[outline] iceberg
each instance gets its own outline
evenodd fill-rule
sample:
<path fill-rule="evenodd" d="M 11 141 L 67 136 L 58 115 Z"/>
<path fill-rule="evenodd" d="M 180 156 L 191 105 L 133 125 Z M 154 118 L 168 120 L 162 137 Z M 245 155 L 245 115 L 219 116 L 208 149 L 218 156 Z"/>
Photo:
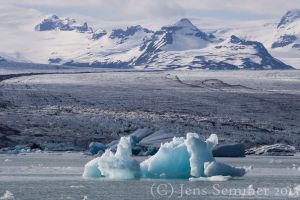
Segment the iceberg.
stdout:
<path fill-rule="evenodd" d="M 244 144 L 239 143 L 236 143 L 232 144 L 228 144 L 217 146 L 213 149 L 213 153 L 214 157 L 245 157 L 245 148 Z"/>
<path fill-rule="evenodd" d="M 295 186 L 294 188 L 291 188 L 293 189 L 289 191 L 289 195 L 288 196 L 293 198 L 297 198 L 300 197 L 300 185 Z"/>
<path fill-rule="evenodd" d="M 189 159 L 191 167 L 191 170 L 190 175 L 193 177 L 205 177 L 204 170 L 204 165 L 206 162 L 210 162 L 214 161 L 214 158 L 212 152 L 212 148 L 217 145 L 218 141 L 217 135 L 213 134 L 205 141 L 201 140 L 197 134 L 195 133 L 188 133 L 185 142 L 186 147 L 187 145 L 187 151 L 188 151 L 190 155 L 190 159 Z"/>
<path fill-rule="evenodd" d="M 293 146 L 285 144 L 277 143 L 278 144 L 269 145 L 265 145 L 258 147 L 254 147 L 250 149 L 248 149 L 246 153 L 249 154 L 261 155 L 272 156 L 294 156 L 292 155 L 296 154 L 296 148 Z"/>
<path fill-rule="evenodd" d="M 88 178 L 97 178 L 102 176 L 101 172 L 98 167 L 98 164 L 99 158 L 100 157 L 96 158 L 90 161 L 85 165 L 84 170 L 83 177 Z"/>
<path fill-rule="evenodd" d="M 174 137 L 172 140 L 161 145 L 157 153 L 140 163 L 132 158 L 132 141 L 131 137 L 121 137 L 120 141 L 117 146 L 116 153 L 113 152 L 109 149 L 106 150 L 103 155 L 88 162 L 85 166 L 83 176 L 87 178 L 95 178 L 104 177 L 110 179 L 135 179 L 139 178 L 174 179 L 204 180 L 213 181 L 221 181 L 228 180 L 232 177 L 240 177 L 245 175 L 247 169 L 235 167 L 219 162 L 217 162 L 213 156 L 212 150 L 218 143 L 218 139 L 217 135 L 213 134 L 206 140 L 202 139 L 197 133 L 187 133 L 186 138 L 182 137 Z"/>
<path fill-rule="evenodd" d="M 13 194 L 14 193 L 12 193 L 9 191 L 7 189 L 3 196 L 0 197 L 0 200 L 14 200 L 15 198 Z"/>
<path fill-rule="evenodd" d="M 91 142 L 89 145 L 89 150 L 92 155 L 99 154 L 101 154 L 105 151 L 106 147 L 104 144 L 97 142 Z"/>
<path fill-rule="evenodd" d="M 144 178 L 165 178 L 169 179 L 174 178 L 190 178 L 190 173 L 189 154 L 186 147 L 184 143 L 184 138 L 180 138 L 174 137 L 172 141 L 161 145 L 161 146 L 156 154 L 141 163 L 141 171 Z"/>
<path fill-rule="evenodd" d="M 84 170 L 83 177 L 90 178 L 105 177 L 109 179 L 134 179 L 140 177 L 140 167 L 138 161 L 134 160 L 131 156 L 131 137 L 122 137 L 118 145 L 117 146 L 117 150 L 115 154 L 109 149 L 104 152 L 101 157 L 96 158 L 86 164 Z"/>
<path fill-rule="evenodd" d="M 206 162 L 204 165 L 204 173 L 206 177 L 219 176 L 224 176 L 239 177 L 244 176 L 245 172 L 246 174 L 246 169 L 244 168 L 233 167 L 229 165 L 222 163 L 214 161 L 210 163 Z"/>

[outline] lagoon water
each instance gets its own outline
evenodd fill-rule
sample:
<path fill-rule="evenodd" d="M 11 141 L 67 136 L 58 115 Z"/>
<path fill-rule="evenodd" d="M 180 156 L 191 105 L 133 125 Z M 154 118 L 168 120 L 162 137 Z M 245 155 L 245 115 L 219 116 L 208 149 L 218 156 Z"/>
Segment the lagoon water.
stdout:
<path fill-rule="evenodd" d="M 285 199 L 290 198 L 297 199 L 297 197 L 290 197 L 294 187 L 300 184 L 300 156 L 286 157 L 249 156 L 245 158 L 217 158 L 217 160 L 236 166 L 251 166 L 254 168 L 243 177 L 222 182 L 214 181 L 163 180 L 147 180 L 143 179 L 139 180 L 116 181 L 101 179 L 84 179 L 81 175 L 83 171 L 84 164 L 93 157 L 77 153 L 32 153 L 30 154 L 6 155 L 4 154 L 0 155 L 0 200 L 6 191 L 10 191 L 16 200 L 58 200 L 62 199 L 87 200 L 96 200 L 139 199 L 137 200 L 146 199 Z M 136 158 L 141 160 L 144 158 Z"/>

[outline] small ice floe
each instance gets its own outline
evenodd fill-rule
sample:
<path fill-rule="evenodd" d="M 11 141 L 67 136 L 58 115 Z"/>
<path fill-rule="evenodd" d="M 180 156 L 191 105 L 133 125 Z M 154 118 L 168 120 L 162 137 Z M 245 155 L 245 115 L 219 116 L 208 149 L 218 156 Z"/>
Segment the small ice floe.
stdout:
<path fill-rule="evenodd" d="M 4 162 L 10 162 L 13 161 L 9 159 L 5 159 Z"/>
<path fill-rule="evenodd" d="M 295 164 L 292 164 L 291 167 L 287 167 L 288 170 L 296 170 L 300 169 L 300 167 L 298 168 L 299 167 Z"/>
<path fill-rule="evenodd" d="M 213 149 L 213 153 L 214 157 L 245 157 L 245 148 L 244 144 L 238 143 L 234 143 L 236 144 L 226 144 L 217 146 Z"/>
<path fill-rule="evenodd" d="M 212 134 L 208 139 L 204 140 L 196 133 L 187 133 L 186 138 L 182 137 L 174 137 L 172 141 L 161 144 L 161 145 L 157 153 L 140 163 L 139 163 L 131 157 L 132 153 L 132 144 L 131 137 L 122 137 L 118 143 L 116 153 L 114 153 L 108 148 L 103 155 L 88 162 L 85 166 L 83 177 L 90 178 L 96 178 L 103 177 L 111 179 L 124 179 L 147 178 L 181 179 L 198 178 L 202 177 L 203 178 L 214 177 L 207 180 L 211 180 L 230 179 L 227 177 L 239 177 L 244 175 L 247 171 L 245 168 L 233 167 L 224 163 L 217 162 L 213 156 L 212 150 L 218 143 L 218 135 Z"/>
<path fill-rule="evenodd" d="M 89 150 L 92 155 L 98 154 L 101 155 L 103 154 L 106 148 L 106 145 L 103 144 L 98 142 L 91 142 L 89 145 Z"/>
<path fill-rule="evenodd" d="M 290 189 L 289 196 L 290 197 L 296 198 L 300 197 L 300 184 L 298 185 L 291 190 Z"/>
<path fill-rule="evenodd" d="M 0 200 L 14 200 L 15 199 L 13 193 L 9 192 L 11 191 L 5 190 L 7 191 L 3 194 L 4 195 L 0 197 Z"/>
<path fill-rule="evenodd" d="M 269 163 L 272 164 L 281 164 L 282 162 L 282 160 L 272 159 L 271 159 Z"/>
<path fill-rule="evenodd" d="M 263 155 L 272 156 L 293 156 L 296 152 L 296 148 L 293 146 L 285 144 L 283 144 L 277 143 L 279 144 L 268 145 L 264 145 L 259 147 L 255 147 L 247 150 L 246 153 L 247 154 Z"/>
<path fill-rule="evenodd" d="M 88 200 L 88 198 L 86 194 L 83 198 L 83 200 Z"/>
<path fill-rule="evenodd" d="M 34 153 L 38 153 L 42 152 L 42 147 L 37 144 L 33 143 L 34 144 L 21 145 L 17 145 L 14 147 L 8 147 L 0 149 L 0 155 L 1 153 L 6 154 L 19 154 Z"/>
<path fill-rule="evenodd" d="M 71 185 L 70 188 L 75 188 L 76 189 L 81 188 L 85 188 L 85 186 L 81 185 Z"/>
<path fill-rule="evenodd" d="M 138 161 L 134 160 L 131 156 L 131 141 L 130 137 L 122 137 L 118 145 L 117 146 L 117 150 L 114 154 L 110 149 L 106 151 L 102 156 L 94 159 L 87 163 L 84 170 L 83 176 L 86 177 L 96 178 L 102 176 L 111 179 L 132 179 L 140 177 L 140 167 Z"/>
<path fill-rule="evenodd" d="M 218 182 L 227 181 L 233 178 L 230 176 L 213 176 L 211 177 L 202 177 L 194 178 L 192 177 L 188 179 L 191 181 L 209 181 Z"/>
<path fill-rule="evenodd" d="M 253 170 L 253 166 L 246 166 L 242 167 L 244 168 L 246 172 L 249 172 Z"/>

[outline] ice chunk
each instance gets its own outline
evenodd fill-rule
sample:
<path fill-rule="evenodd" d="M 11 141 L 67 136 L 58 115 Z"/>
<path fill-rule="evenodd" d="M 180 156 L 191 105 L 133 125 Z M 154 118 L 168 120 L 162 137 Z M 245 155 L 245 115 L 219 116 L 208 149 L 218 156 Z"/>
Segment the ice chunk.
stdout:
<path fill-rule="evenodd" d="M 182 137 L 174 137 L 171 142 L 169 142 L 162 144 L 157 153 L 144 161 L 140 164 L 131 157 L 132 153 L 132 144 L 131 137 L 122 137 L 117 147 L 116 153 L 114 153 L 109 149 L 99 158 L 93 160 L 86 164 L 85 168 L 84 177 L 96 177 L 103 176 L 112 179 L 132 179 L 141 177 L 148 178 L 164 178 L 168 179 L 175 178 L 182 178 L 187 179 L 191 177 L 197 178 L 204 177 L 212 181 L 223 180 L 227 180 L 231 177 L 238 176 L 243 176 L 247 171 L 243 168 L 236 168 L 222 163 L 216 162 L 211 151 L 218 143 L 218 137 L 213 134 L 205 141 L 200 138 L 196 133 L 188 133 L 186 139 Z M 194 180 L 206 180 L 202 178 Z"/>
<path fill-rule="evenodd" d="M 98 163 L 98 167 L 101 172 L 101 174 L 105 177 L 112 179 L 130 179 L 139 178 L 140 176 L 140 168 L 139 163 L 135 160 L 131 158 L 131 141 L 130 137 L 122 137 L 117 147 L 117 150 L 115 154 L 112 151 L 108 150 L 99 158 Z"/>
<path fill-rule="evenodd" d="M 97 178 L 102 176 L 101 173 L 101 172 L 98 167 L 98 164 L 99 158 L 100 157 L 96 158 L 90 161 L 85 165 L 84 170 L 83 177 L 88 178 Z"/>
<path fill-rule="evenodd" d="M 300 185 L 298 185 L 295 187 L 291 190 L 290 189 L 289 196 L 290 197 L 296 198 L 300 197 Z"/>
<path fill-rule="evenodd" d="M 212 150 L 218 143 L 218 136 L 215 134 L 211 134 L 210 136 L 206 141 L 207 144 L 209 149 Z"/>
<path fill-rule="evenodd" d="M 240 177 L 245 175 L 246 171 L 244 168 L 241 168 L 233 167 L 229 165 L 222 163 L 214 161 L 212 162 L 208 162 L 204 164 L 204 172 L 205 176 L 210 177 L 215 176 L 219 176 L 219 175 L 223 176 Z"/>
<path fill-rule="evenodd" d="M 151 157 L 141 163 L 141 170 L 144 177 L 149 178 L 189 178 L 190 174 L 189 154 L 184 143 L 184 138 L 178 138 L 174 137 L 172 141 L 161 145 L 161 146 L 157 153 Z"/>
<path fill-rule="evenodd" d="M 116 152 L 118 143 L 119 143 L 119 140 L 114 140 L 105 146 L 107 146 L 107 149 L 108 147 L 111 151 Z"/>
<path fill-rule="evenodd" d="M 188 179 L 191 181 L 227 181 L 231 179 L 233 177 L 229 176 L 223 176 L 219 175 L 217 176 L 205 177 L 201 177 L 195 178 L 193 177 Z"/>
<path fill-rule="evenodd" d="M 104 152 L 106 148 L 107 147 L 103 144 L 98 142 L 91 142 L 89 145 L 89 149 L 90 153 L 94 155 L 94 154 L 98 154 L 98 153 L 100 154 Z"/>
<path fill-rule="evenodd" d="M 160 147 L 161 144 L 164 143 L 172 141 L 172 140 L 175 135 L 172 133 L 164 130 L 160 130 L 155 132 L 154 133 L 149 135 L 141 140 L 139 143 L 140 145 L 145 146 Z"/>
<path fill-rule="evenodd" d="M 296 149 L 294 146 L 286 145 L 288 144 L 283 144 L 277 143 L 279 144 L 268 145 L 264 145 L 259 147 L 255 147 L 248 150 L 247 151 L 246 153 L 249 154 L 261 155 L 276 156 L 291 156 L 295 154 L 296 153 Z"/>
<path fill-rule="evenodd" d="M 212 153 L 212 148 L 216 145 L 218 140 L 215 134 L 209 137 L 206 141 L 201 140 L 197 134 L 195 133 L 187 133 L 185 143 L 187 147 L 187 151 L 189 152 L 190 156 L 189 160 L 190 162 L 191 170 L 190 175 L 194 177 L 205 177 L 204 170 L 204 163 L 206 162 L 210 162 L 214 161 L 214 159 Z"/>
<path fill-rule="evenodd" d="M 130 135 L 132 142 L 134 145 L 141 141 L 144 138 L 148 136 L 152 133 L 152 130 L 147 128 L 142 128 L 138 129 L 131 134 Z"/>
<path fill-rule="evenodd" d="M 218 146 L 213 149 L 213 156 L 216 157 L 245 157 L 245 148 L 244 144 L 237 143 L 235 144 L 230 144 L 222 145 Z"/>
<path fill-rule="evenodd" d="M 13 193 L 11 193 L 11 192 L 7 190 L 4 194 L 4 195 L 0 197 L 0 200 L 14 200 L 15 199 Z"/>

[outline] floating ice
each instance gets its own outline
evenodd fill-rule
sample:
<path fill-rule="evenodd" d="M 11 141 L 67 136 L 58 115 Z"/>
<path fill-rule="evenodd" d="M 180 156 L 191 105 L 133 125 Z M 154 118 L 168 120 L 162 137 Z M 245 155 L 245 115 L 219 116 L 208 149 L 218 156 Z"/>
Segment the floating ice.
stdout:
<path fill-rule="evenodd" d="M 194 178 L 194 177 L 189 178 L 190 181 L 221 181 L 219 182 L 223 181 L 227 181 L 231 179 L 233 177 L 229 176 L 224 176 L 219 175 L 219 176 L 203 177 Z"/>
<path fill-rule="evenodd" d="M 88 200 L 88 198 L 86 194 L 83 198 L 83 200 Z"/>
<path fill-rule="evenodd" d="M 214 159 L 212 153 L 212 148 L 218 143 L 218 139 L 216 135 L 212 134 L 206 141 L 201 140 L 197 134 L 193 133 L 188 133 L 185 142 L 185 144 L 190 155 L 190 159 L 191 170 L 190 175 L 194 177 L 205 177 L 204 170 L 204 163 L 214 161 Z"/>
<path fill-rule="evenodd" d="M 140 177 L 140 168 L 139 163 L 135 160 L 131 158 L 131 141 L 130 137 L 122 137 L 118 145 L 117 146 L 117 150 L 114 154 L 110 149 L 106 150 L 102 156 L 94 159 L 88 162 L 85 166 L 84 170 L 83 177 L 89 178 L 93 178 L 104 177 L 111 179 L 132 179 Z"/>
<path fill-rule="evenodd" d="M 190 171 L 189 154 L 186 147 L 184 143 L 184 138 L 178 138 L 174 137 L 172 141 L 161 145 L 161 146 L 157 153 L 148 159 L 141 163 L 141 169 L 142 173 L 145 178 L 190 178 Z"/>
<path fill-rule="evenodd" d="M 226 176 L 239 177 L 244 176 L 245 172 L 246 174 L 246 169 L 233 167 L 229 165 L 222 163 L 214 161 L 209 163 L 207 161 L 204 165 L 205 170 L 204 171 L 205 176 L 209 177 L 214 176 L 219 176 L 217 175 Z"/>
<path fill-rule="evenodd" d="M 218 139 L 217 135 L 213 134 L 205 141 L 200 138 L 196 133 L 188 133 L 186 139 L 182 137 L 178 138 L 174 137 L 172 141 L 162 144 L 157 153 L 139 164 L 138 162 L 131 157 L 132 148 L 131 147 L 132 142 L 130 137 L 122 137 L 117 147 L 117 150 L 115 154 L 110 150 L 106 150 L 102 156 L 91 161 L 85 165 L 84 177 L 101 177 L 101 176 L 112 179 L 131 179 L 143 177 L 144 178 L 164 178 L 168 179 L 175 178 L 181 179 L 200 180 L 221 181 L 230 179 L 231 177 L 242 176 L 246 173 L 246 169 L 233 167 L 224 163 L 216 162 L 211 151 L 218 143 Z"/>
<path fill-rule="evenodd" d="M 98 162 L 100 158 L 98 158 L 100 157 L 96 158 L 90 161 L 85 165 L 84 170 L 83 177 L 88 178 L 97 178 L 102 176 L 101 172 L 98 167 Z"/>
<path fill-rule="evenodd" d="M 98 169 L 100 170 L 102 176 L 112 179 L 130 179 L 139 178 L 140 176 L 140 167 L 138 161 L 135 160 L 131 158 L 131 141 L 130 137 L 122 137 L 117 147 L 117 150 L 115 154 L 112 151 L 108 150 L 97 160 L 98 165 Z"/>
<path fill-rule="evenodd" d="M 298 185 L 295 187 L 291 190 L 290 189 L 289 196 L 290 197 L 291 197 L 295 198 L 300 197 L 300 185 Z"/>
<path fill-rule="evenodd" d="M 218 146 L 213 149 L 213 155 L 216 157 L 245 157 L 245 148 L 244 144 L 238 143 L 234 143 L 236 144 L 227 144 Z"/>
<path fill-rule="evenodd" d="M 105 151 L 106 147 L 104 144 L 97 142 L 91 142 L 89 145 L 89 149 L 90 153 L 94 155 L 95 154 L 101 154 Z"/>
<path fill-rule="evenodd" d="M 14 200 L 15 199 L 13 193 L 11 193 L 11 192 L 7 190 L 4 194 L 4 195 L 0 197 L 0 200 Z"/>
<path fill-rule="evenodd" d="M 296 152 L 296 148 L 293 146 L 285 144 L 283 144 L 277 143 L 279 144 L 268 145 L 264 145 L 259 147 L 255 147 L 248 150 L 247 149 L 247 154 L 263 155 L 272 156 L 293 156 Z"/>

